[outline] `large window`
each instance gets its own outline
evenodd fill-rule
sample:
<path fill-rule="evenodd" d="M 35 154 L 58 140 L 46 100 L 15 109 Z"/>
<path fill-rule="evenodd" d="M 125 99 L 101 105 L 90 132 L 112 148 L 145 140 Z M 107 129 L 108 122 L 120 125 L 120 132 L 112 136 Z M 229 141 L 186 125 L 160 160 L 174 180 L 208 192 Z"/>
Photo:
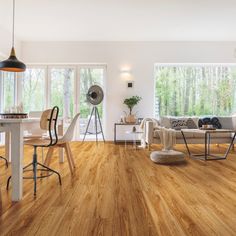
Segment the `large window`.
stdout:
<path fill-rule="evenodd" d="M 155 116 L 157 117 L 165 115 L 172 115 L 176 116 L 189 115 L 229 115 L 236 111 L 236 66 L 226 65 L 215 65 L 155 65 Z"/>
<path fill-rule="evenodd" d="M 79 133 L 83 135 L 89 118 L 92 106 L 86 102 L 86 94 L 90 86 L 95 84 L 104 87 L 104 80 L 106 71 L 106 67 L 103 65 L 49 65 L 51 66 L 43 65 L 28 65 L 27 70 L 23 73 L 0 72 L 0 112 L 9 111 L 13 111 L 15 110 L 14 106 L 19 105 L 22 101 L 24 112 L 37 111 L 42 111 L 55 105 L 59 107 L 59 116 L 63 118 L 65 126 L 66 128 L 76 113 L 80 111 L 80 125 L 78 128 L 77 137 L 79 137 Z M 89 130 L 90 134 L 94 134 L 95 128 L 94 116 L 92 118 L 91 126 Z M 103 122 L 103 103 L 98 105 L 98 108 L 101 119 Z M 90 135 L 90 138 L 94 139 L 95 135 Z"/>
<path fill-rule="evenodd" d="M 22 77 L 22 99 L 24 110 L 25 112 L 34 111 L 41 111 L 44 109 L 45 99 L 45 78 L 46 70 L 42 68 L 28 68 L 24 73 Z"/>

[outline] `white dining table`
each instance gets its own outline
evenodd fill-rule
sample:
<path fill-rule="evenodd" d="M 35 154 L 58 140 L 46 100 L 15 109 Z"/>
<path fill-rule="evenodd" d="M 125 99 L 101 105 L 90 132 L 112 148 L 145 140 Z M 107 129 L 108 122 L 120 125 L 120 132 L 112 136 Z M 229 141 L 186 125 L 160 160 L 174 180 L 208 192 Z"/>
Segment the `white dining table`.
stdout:
<path fill-rule="evenodd" d="M 20 201 L 23 196 L 23 134 L 24 130 L 29 129 L 29 127 L 39 127 L 40 118 L 27 118 L 25 119 L 0 119 L 0 132 L 6 132 L 5 147 L 5 155 L 9 162 L 11 162 L 12 170 L 12 201 Z M 59 153 L 60 158 L 60 162 L 64 161 L 63 152 L 62 148 Z M 60 123 L 61 127 L 58 130 L 60 136 L 63 131 L 63 123 Z"/>

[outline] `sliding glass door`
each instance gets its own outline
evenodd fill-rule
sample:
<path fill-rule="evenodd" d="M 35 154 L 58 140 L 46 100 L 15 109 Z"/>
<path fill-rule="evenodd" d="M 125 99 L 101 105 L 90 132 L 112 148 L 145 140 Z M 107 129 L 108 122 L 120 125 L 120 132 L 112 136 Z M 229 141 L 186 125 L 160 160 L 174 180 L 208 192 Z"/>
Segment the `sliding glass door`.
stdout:
<path fill-rule="evenodd" d="M 75 96 L 74 92 L 75 74 L 76 68 L 72 67 L 67 67 L 63 66 L 65 67 L 50 67 L 49 70 L 49 79 L 50 89 L 49 93 L 50 107 L 54 106 L 58 106 L 59 108 L 59 115 L 61 118 L 62 116 L 65 123 L 70 123 L 73 118 L 75 109 L 74 104 L 74 96 Z"/>
<path fill-rule="evenodd" d="M 80 122 L 79 131 L 81 140 L 84 136 L 86 129 L 91 113 L 93 106 L 87 102 L 86 95 L 88 91 L 89 88 L 93 85 L 97 85 L 103 88 L 104 91 L 104 87 L 105 75 L 106 71 L 104 66 L 86 66 L 82 67 L 83 66 L 79 67 L 79 94 L 78 98 L 79 102 Z M 86 139 L 93 140 L 95 137 L 95 118 L 94 114 L 91 118 L 91 120 L 90 125 L 88 129 L 88 133 L 86 137 Z M 104 101 L 97 106 L 101 120 L 102 125 L 103 125 L 104 117 Z M 101 131 L 99 125 L 98 128 L 98 132 L 100 132 Z M 101 132 L 98 137 L 99 138 L 101 138 Z"/>
<path fill-rule="evenodd" d="M 55 106 L 59 106 L 59 116 L 64 119 L 65 130 L 70 123 L 76 113 L 80 112 L 80 118 L 77 126 L 76 139 L 80 139 L 83 138 L 92 107 L 86 100 L 86 95 L 91 85 L 100 85 L 104 90 L 104 85 L 106 70 L 106 66 L 82 65 L 76 65 L 72 66 L 66 65 L 45 66 L 41 65 L 33 65 L 27 66 L 27 70 L 23 73 L 19 75 L 19 79 L 16 79 L 21 82 L 15 84 L 16 80 L 12 73 L 8 74 L 2 73 L 0 79 L 2 91 L 1 95 L 2 99 L 1 110 L 9 109 L 16 104 L 23 103 L 24 112 L 39 111 Z M 93 116 L 92 118 L 88 138 L 90 140 L 95 138 L 95 121 Z M 104 121 L 104 102 L 97 106 L 102 122 Z M 16 94 L 16 86 L 18 90 Z"/>
<path fill-rule="evenodd" d="M 22 77 L 22 79 L 21 100 L 23 104 L 23 107 L 25 112 L 34 111 L 40 111 L 44 110 L 45 105 L 46 101 L 46 92 L 45 88 L 46 84 L 46 68 L 44 67 L 34 67 L 30 68 L 27 68 Z"/>

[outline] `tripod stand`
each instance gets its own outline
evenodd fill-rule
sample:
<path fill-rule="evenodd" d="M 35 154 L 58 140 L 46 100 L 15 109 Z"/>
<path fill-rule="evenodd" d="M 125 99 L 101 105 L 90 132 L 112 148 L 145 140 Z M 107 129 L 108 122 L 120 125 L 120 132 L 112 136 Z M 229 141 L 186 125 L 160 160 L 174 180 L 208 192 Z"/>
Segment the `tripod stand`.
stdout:
<path fill-rule="evenodd" d="M 83 141 L 83 143 L 87 134 L 88 132 L 89 134 L 88 129 L 94 112 L 95 118 L 95 130 L 96 140 L 96 144 L 98 141 L 98 137 L 96 136 L 100 133 L 102 133 L 103 141 L 105 142 L 102 126 L 98 110 L 97 106 L 93 106 L 93 108 L 91 112 L 89 120 L 87 126 L 84 136 Z M 102 131 L 98 132 L 98 121 L 99 123 L 99 125 L 101 130 Z"/>

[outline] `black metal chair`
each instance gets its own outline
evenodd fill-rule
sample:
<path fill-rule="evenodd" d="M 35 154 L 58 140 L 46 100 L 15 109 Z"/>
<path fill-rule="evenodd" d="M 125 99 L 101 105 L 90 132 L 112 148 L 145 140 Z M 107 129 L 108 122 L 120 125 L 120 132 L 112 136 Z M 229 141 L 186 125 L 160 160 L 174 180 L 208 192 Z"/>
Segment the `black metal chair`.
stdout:
<path fill-rule="evenodd" d="M 42 114 L 40 121 L 40 129 L 48 131 L 49 137 L 43 138 L 39 138 L 27 140 L 23 144 L 33 146 L 34 150 L 33 156 L 33 160 L 30 164 L 26 165 L 23 169 L 24 172 L 29 171 L 33 171 L 33 177 L 22 177 L 25 179 L 33 179 L 34 181 L 34 195 L 36 195 L 37 185 L 37 179 L 40 178 L 44 178 L 49 176 L 53 174 L 54 173 L 58 175 L 60 186 L 61 184 L 61 177 L 59 173 L 43 164 L 38 162 L 37 157 L 37 148 L 40 147 L 50 147 L 56 145 L 58 140 L 57 129 L 57 121 L 59 110 L 60 109 L 56 106 L 51 109 L 45 110 Z M 11 177 L 11 175 L 8 179 L 7 184 L 7 189 L 9 189 L 9 185 Z M 37 175 L 37 171 L 42 171 L 40 176 Z M 31 166 L 33 167 L 33 169 L 26 169 Z M 44 174 L 43 176 L 42 172 L 48 172 Z M 40 166 L 40 168 L 37 167 Z"/>

